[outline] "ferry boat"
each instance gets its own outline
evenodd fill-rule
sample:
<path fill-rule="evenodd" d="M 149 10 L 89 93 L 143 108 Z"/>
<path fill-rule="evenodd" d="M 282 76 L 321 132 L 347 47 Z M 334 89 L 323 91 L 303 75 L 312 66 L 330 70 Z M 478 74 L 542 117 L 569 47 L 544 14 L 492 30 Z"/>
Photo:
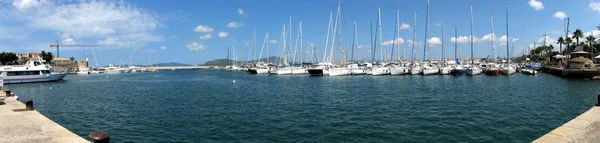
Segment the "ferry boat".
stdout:
<path fill-rule="evenodd" d="M 40 58 L 34 58 L 29 61 L 24 65 L 8 66 L 4 66 L 0 67 L 0 78 L 4 79 L 4 83 L 10 84 L 17 83 L 26 83 L 41 82 L 45 82 L 58 81 L 63 79 L 68 73 L 59 73 L 51 72 L 52 68 L 46 61 Z"/>

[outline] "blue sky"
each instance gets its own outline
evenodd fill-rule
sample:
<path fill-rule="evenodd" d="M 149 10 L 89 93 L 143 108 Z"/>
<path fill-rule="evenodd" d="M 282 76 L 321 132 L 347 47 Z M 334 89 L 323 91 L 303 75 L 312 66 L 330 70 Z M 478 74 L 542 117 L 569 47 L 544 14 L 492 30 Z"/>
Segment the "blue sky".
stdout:
<path fill-rule="evenodd" d="M 235 45 L 238 59 L 246 61 L 253 35 L 255 30 L 257 47 L 260 51 L 266 33 L 269 32 L 269 56 L 276 56 L 283 24 L 288 25 L 290 16 L 292 17 L 292 39 L 295 46 L 299 21 L 303 22 L 303 42 L 305 47 L 310 43 L 316 43 L 318 58 L 322 58 L 322 44 L 326 39 L 327 29 L 330 11 L 335 15 L 338 0 L 312 0 L 292 1 L 270 0 L 213 0 L 191 1 L 138 0 L 130 1 L 67 1 L 27 0 L 1 0 L 0 5 L 0 22 L 0 50 L 19 53 L 36 52 L 43 50 L 56 52 L 47 46 L 58 41 L 63 44 L 92 44 L 100 46 L 95 50 L 99 65 L 118 64 L 120 60 L 129 60 L 130 54 L 137 64 L 143 61 L 176 62 L 191 64 L 200 64 L 210 60 L 226 58 L 227 48 Z M 591 33 L 600 22 L 600 1 L 576 0 L 567 2 L 559 0 L 508 0 L 509 8 L 509 39 L 511 46 L 515 47 L 514 54 L 521 54 L 524 48 L 535 42 L 541 43 L 542 35 L 547 34 L 547 43 L 553 43 L 557 37 L 564 35 L 562 18 L 571 17 L 571 32 L 578 28 L 587 34 Z M 459 25 L 458 36 L 468 37 L 470 32 L 469 5 L 473 4 L 474 20 L 475 54 L 476 58 L 491 55 L 491 36 L 490 13 L 494 18 L 494 30 L 498 56 L 506 56 L 506 49 L 501 36 L 506 35 L 505 16 L 505 0 L 431 0 L 431 15 L 430 38 L 442 38 L 440 22 L 445 21 L 444 45 L 448 49 L 446 53 L 447 57 L 454 57 L 454 43 L 450 41 L 454 34 L 454 23 Z M 401 1 L 397 0 L 341 0 L 341 22 L 344 47 L 350 49 L 352 45 L 353 19 L 358 23 L 358 45 L 369 45 L 369 22 L 376 24 L 377 8 L 381 7 L 383 42 L 393 40 L 396 15 L 396 9 L 400 8 L 400 23 L 404 23 L 400 35 L 401 48 L 407 48 L 405 57 L 410 57 L 411 52 L 409 44 L 413 39 L 414 13 L 417 13 L 417 42 L 424 42 L 425 34 L 426 0 Z M 84 60 L 85 54 L 81 47 L 63 47 L 60 53 L 62 57 L 73 57 Z M 441 41 L 431 40 L 432 48 L 431 57 L 437 59 L 441 58 Z M 460 43 L 459 47 L 459 57 L 469 57 L 469 43 Z M 366 59 L 370 56 L 368 48 L 363 47 L 356 52 Z M 416 47 L 416 59 L 422 59 L 423 45 Z M 599 37 L 600 31 L 595 30 L 594 35 Z"/>

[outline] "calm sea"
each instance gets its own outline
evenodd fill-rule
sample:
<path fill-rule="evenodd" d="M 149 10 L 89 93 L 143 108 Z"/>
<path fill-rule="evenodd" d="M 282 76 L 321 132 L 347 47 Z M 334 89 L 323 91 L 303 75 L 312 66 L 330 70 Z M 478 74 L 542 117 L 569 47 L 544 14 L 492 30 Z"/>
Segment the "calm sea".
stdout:
<path fill-rule="evenodd" d="M 596 102 L 596 97 L 600 90 L 600 82 L 596 81 L 565 79 L 542 73 L 536 76 L 519 75 L 490 77 L 484 75 L 474 76 L 363 76 L 329 77 L 249 75 L 243 72 L 212 71 L 200 70 L 196 71 L 165 71 L 153 73 L 135 73 L 115 75 L 69 75 L 64 81 L 49 83 L 17 84 L 6 85 L 22 99 L 32 99 L 38 111 L 75 133 L 87 139 L 88 134 L 95 131 L 108 131 L 113 142 L 437 142 L 530 142 L 591 108 Z"/>

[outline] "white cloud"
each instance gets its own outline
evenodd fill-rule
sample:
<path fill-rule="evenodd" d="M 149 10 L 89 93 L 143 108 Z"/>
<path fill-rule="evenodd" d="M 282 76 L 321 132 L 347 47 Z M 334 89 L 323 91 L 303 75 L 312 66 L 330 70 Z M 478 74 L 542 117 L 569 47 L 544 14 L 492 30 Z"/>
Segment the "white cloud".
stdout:
<path fill-rule="evenodd" d="M 514 39 L 513 37 L 512 42 L 516 42 L 520 39 L 515 38 Z"/>
<path fill-rule="evenodd" d="M 497 43 L 501 46 L 505 46 L 508 38 L 506 37 L 508 36 L 505 35 L 501 36 L 499 39 L 498 37 L 498 42 Z"/>
<path fill-rule="evenodd" d="M 371 46 L 369 45 L 358 45 L 357 48 L 360 49 L 367 48 L 371 48 Z"/>
<path fill-rule="evenodd" d="M 434 46 L 442 44 L 442 42 L 440 38 L 436 37 L 433 37 L 428 40 L 428 44 L 431 46 Z"/>
<path fill-rule="evenodd" d="M 496 35 L 494 33 L 490 33 L 490 34 L 485 35 L 479 40 L 484 41 L 493 41 L 491 40 L 496 39 Z"/>
<path fill-rule="evenodd" d="M 528 3 L 530 7 L 531 7 L 538 11 L 543 9 L 544 7 L 542 2 L 534 0 L 530 0 Z"/>
<path fill-rule="evenodd" d="M 160 49 L 162 50 L 166 50 L 168 48 L 165 46 L 161 46 Z"/>
<path fill-rule="evenodd" d="M 74 39 L 70 38 L 65 38 L 67 39 L 63 39 L 61 42 L 61 44 L 70 45 L 76 44 L 76 41 Z"/>
<path fill-rule="evenodd" d="M 416 47 L 417 46 L 422 46 L 423 44 L 423 42 L 419 41 L 418 41 L 414 43 Z M 406 42 L 408 46 L 412 46 L 413 42 L 412 40 L 407 40 Z"/>
<path fill-rule="evenodd" d="M 584 35 L 584 37 L 586 37 L 593 34 L 593 36 L 597 38 L 598 39 L 600 39 L 600 30 L 593 30 L 589 32 L 585 32 Z"/>
<path fill-rule="evenodd" d="M 600 12 L 600 2 L 591 1 L 589 5 L 589 8 L 595 11 L 596 11 Z"/>
<path fill-rule="evenodd" d="M 188 49 L 194 51 L 201 51 L 206 50 L 207 46 L 202 43 L 194 42 L 193 43 L 189 43 L 187 46 Z"/>
<path fill-rule="evenodd" d="M 201 25 L 200 25 L 196 27 L 194 31 L 196 32 L 209 33 L 213 32 L 214 30 L 214 29 L 207 26 Z"/>
<path fill-rule="evenodd" d="M 439 27 L 441 26 L 441 23 L 436 23 L 436 26 Z"/>
<path fill-rule="evenodd" d="M 278 40 L 273 39 L 268 42 L 271 44 L 277 44 L 278 42 Z"/>
<path fill-rule="evenodd" d="M 209 33 L 206 34 L 200 37 L 200 40 L 206 40 L 211 39 L 214 37 Z"/>
<path fill-rule="evenodd" d="M 156 35 L 153 30 L 162 25 L 152 13 L 124 2 L 106 1 L 83 1 L 75 3 L 68 3 L 60 1 L 40 0 L 16 0 L 12 2 L 13 9 L 5 9 L 1 10 L 5 16 L 10 17 L 16 21 L 23 22 L 20 25 L 30 29 L 48 30 L 54 32 L 62 38 L 74 38 L 84 41 L 98 41 L 98 43 L 110 43 L 114 46 L 121 46 L 118 48 L 138 48 L 145 45 L 147 42 L 162 41 L 162 36 Z"/>
<path fill-rule="evenodd" d="M 561 11 L 558 11 L 552 16 L 559 19 L 563 19 L 567 18 L 567 17 L 566 13 L 565 13 Z"/>
<path fill-rule="evenodd" d="M 400 30 L 409 30 L 410 29 L 410 25 L 405 23 L 402 23 L 399 27 Z"/>
<path fill-rule="evenodd" d="M 239 23 L 236 21 L 232 22 L 229 22 L 227 25 L 228 28 L 236 28 L 240 27 L 244 25 L 244 23 Z"/>
<path fill-rule="evenodd" d="M 381 42 L 381 46 L 392 46 L 394 44 L 394 40 L 388 40 L 390 41 L 386 41 L 382 43 Z M 396 46 L 400 45 L 398 44 L 403 44 L 404 42 L 405 41 L 401 38 L 397 38 L 395 41 Z"/>
<path fill-rule="evenodd" d="M 230 33 L 224 32 L 219 32 L 218 35 L 219 38 L 227 38 L 229 34 Z"/>
<path fill-rule="evenodd" d="M 246 16 L 250 16 L 249 15 L 245 13 L 243 9 L 237 9 L 237 13 L 240 15 Z"/>
<path fill-rule="evenodd" d="M 452 42 L 456 42 L 460 44 L 465 43 L 470 43 L 470 36 L 459 36 L 458 38 L 454 37 L 451 37 L 450 41 Z M 477 37 L 473 37 L 473 41 L 476 42 L 480 41 L 479 40 Z"/>
<path fill-rule="evenodd" d="M 30 8 L 39 6 L 44 4 L 48 2 L 45 0 L 14 0 L 12 4 L 14 7 L 20 10 L 24 10 Z"/>

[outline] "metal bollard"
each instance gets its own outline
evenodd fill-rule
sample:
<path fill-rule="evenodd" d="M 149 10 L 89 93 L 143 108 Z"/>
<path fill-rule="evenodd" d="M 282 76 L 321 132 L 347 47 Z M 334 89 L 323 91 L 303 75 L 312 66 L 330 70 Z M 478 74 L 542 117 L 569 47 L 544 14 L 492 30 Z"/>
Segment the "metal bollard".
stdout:
<path fill-rule="evenodd" d="M 5 96 L 10 97 L 11 95 L 11 91 L 9 90 L 5 90 Z"/>
<path fill-rule="evenodd" d="M 91 138 L 92 139 L 94 143 L 109 143 L 110 137 L 108 133 L 106 132 L 94 132 L 89 134 L 89 138 Z"/>
<path fill-rule="evenodd" d="M 597 97 L 597 104 L 594 106 L 600 106 L 600 94 L 598 94 Z"/>
<path fill-rule="evenodd" d="M 33 105 L 33 101 L 31 100 L 26 100 L 24 101 L 26 106 L 25 110 L 34 110 Z"/>

